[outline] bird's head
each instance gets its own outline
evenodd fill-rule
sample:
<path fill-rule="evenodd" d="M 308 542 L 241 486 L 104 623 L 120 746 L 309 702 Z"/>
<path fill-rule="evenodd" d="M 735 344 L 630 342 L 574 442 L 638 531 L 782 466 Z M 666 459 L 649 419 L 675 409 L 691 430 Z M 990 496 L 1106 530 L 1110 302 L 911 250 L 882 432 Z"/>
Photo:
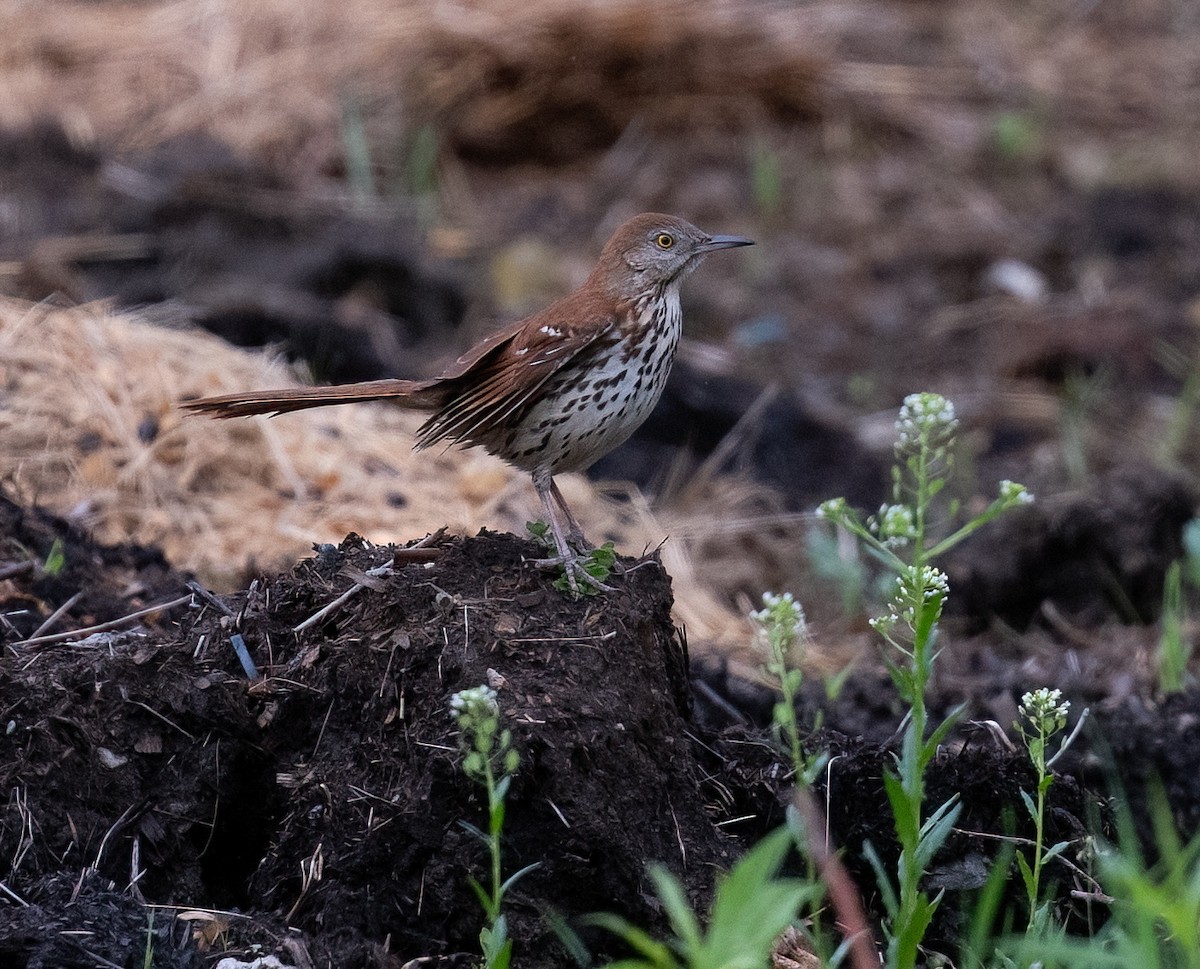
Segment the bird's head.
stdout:
<path fill-rule="evenodd" d="M 722 249 L 752 245 L 751 240 L 736 236 L 710 235 L 683 219 L 667 215 L 648 213 L 633 217 L 618 228 L 606 244 L 592 279 L 618 298 L 631 299 L 678 281 L 695 269 L 708 253 Z"/>

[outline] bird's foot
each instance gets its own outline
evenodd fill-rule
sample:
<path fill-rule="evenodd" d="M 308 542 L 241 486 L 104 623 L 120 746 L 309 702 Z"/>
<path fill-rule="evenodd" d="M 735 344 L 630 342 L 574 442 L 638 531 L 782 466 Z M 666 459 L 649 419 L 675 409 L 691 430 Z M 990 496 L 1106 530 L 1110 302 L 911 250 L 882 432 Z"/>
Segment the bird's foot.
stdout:
<path fill-rule="evenodd" d="M 614 592 L 613 587 L 609 586 L 588 571 L 587 565 L 592 559 L 591 552 L 582 555 L 578 554 L 559 555 L 543 559 L 533 560 L 533 564 L 541 569 L 554 570 L 561 569 L 563 573 L 561 580 L 565 580 L 566 588 L 576 597 L 582 594 L 593 594 L 597 592 Z"/>

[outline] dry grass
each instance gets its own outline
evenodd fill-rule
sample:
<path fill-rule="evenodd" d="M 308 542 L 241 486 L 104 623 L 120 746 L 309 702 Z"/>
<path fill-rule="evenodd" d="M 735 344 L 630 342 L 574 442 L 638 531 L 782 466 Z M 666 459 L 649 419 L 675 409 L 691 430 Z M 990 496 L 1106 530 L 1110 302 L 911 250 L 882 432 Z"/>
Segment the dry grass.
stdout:
<path fill-rule="evenodd" d="M 451 145 L 479 149 L 530 148 L 529 140 L 577 141 L 617 133 L 634 117 L 660 124 L 750 125 L 816 114 L 835 120 L 863 113 L 941 142 L 962 140 L 994 111 L 1031 105 L 1050 123 L 1141 133 L 1192 118 L 1200 100 L 1194 81 L 1200 62 L 1200 16 L 1191 4 L 1159 0 L 1082 7 L 1072 2 L 999 6 L 986 0 L 927 6 L 845 0 L 809 5 L 703 0 L 490 0 L 486 4 L 439 0 L 266 0 L 150 0 L 97 4 L 80 0 L 0 0 L 0 126 L 22 126 L 42 116 L 57 118 L 80 139 L 142 147 L 183 132 L 202 131 L 296 176 L 311 176 L 341 165 L 340 120 L 348 97 L 358 101 L 376 129 L 396 139 L 412 121 L 433 120 Z M 546 145 L 550 157 L 571 145 Z"/>
<path fill-rule="evenodd" d="M 531 119 L 540 124 L 574 112 L 603 127 L 619 126 L 649 109 L 687 117 L 755 112 L 764 101 L 777 109 L 802 110 L 810 103 L 813 53 L 796 45 L 804 24 L 793 17 L 785 29 L 776 15 L 723 1 L 646 4 L 627 0 L 569 4 L 512 0 L 475 4 L 414 0 L 260 0 L 252 5 L 216 0 L 92 4 L 70 0 L 0 0 L 4 68 L 0 88 L 0 126 L 22 126 L 49 115 L 80 139 L 142 148 L 183 132 L 202 131 L 298 177 L 340 164 L 339 125 L 348 97 L 395 136 L 414 117 L 438 122 L 451 141 L 487 139 Z"/>

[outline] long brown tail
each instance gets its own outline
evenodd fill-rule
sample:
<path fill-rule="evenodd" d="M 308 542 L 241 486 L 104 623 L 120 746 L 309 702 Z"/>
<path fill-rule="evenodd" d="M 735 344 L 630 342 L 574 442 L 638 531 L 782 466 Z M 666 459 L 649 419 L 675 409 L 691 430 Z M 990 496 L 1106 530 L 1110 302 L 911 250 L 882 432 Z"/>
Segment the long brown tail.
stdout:
<path fill-rule="evenodd" d="M 261 414 L 278 414 L 315 407 L 371 400 L 391 400 L 400 406 L 415 409 L 433 409 L 439 404 L 434 387 L 435 381 L 417 381 L 393 379 L 351 384 L 248 392 L 208 397 L 180 402 L 182 408 L 223 419 Z"/>

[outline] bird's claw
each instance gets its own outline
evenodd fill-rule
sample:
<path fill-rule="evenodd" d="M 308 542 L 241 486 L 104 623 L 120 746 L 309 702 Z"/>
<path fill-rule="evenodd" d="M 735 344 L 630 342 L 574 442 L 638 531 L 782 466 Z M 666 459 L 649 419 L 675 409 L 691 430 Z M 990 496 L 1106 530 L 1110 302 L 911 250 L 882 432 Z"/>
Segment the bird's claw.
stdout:
<path fill-rule="evenodd" d="M 571 592 L 577 597 L 580 593 L 580 582 L 599 592 L 614 592 L 614 588 L 605 584 L 595 577 L 588 573 L 583 563 L 586 556 L 576 555 L 559 555 L 548 558 L 533 560 L 532 564 L 541 569 L 553 569 L 562 568 Z"/>

